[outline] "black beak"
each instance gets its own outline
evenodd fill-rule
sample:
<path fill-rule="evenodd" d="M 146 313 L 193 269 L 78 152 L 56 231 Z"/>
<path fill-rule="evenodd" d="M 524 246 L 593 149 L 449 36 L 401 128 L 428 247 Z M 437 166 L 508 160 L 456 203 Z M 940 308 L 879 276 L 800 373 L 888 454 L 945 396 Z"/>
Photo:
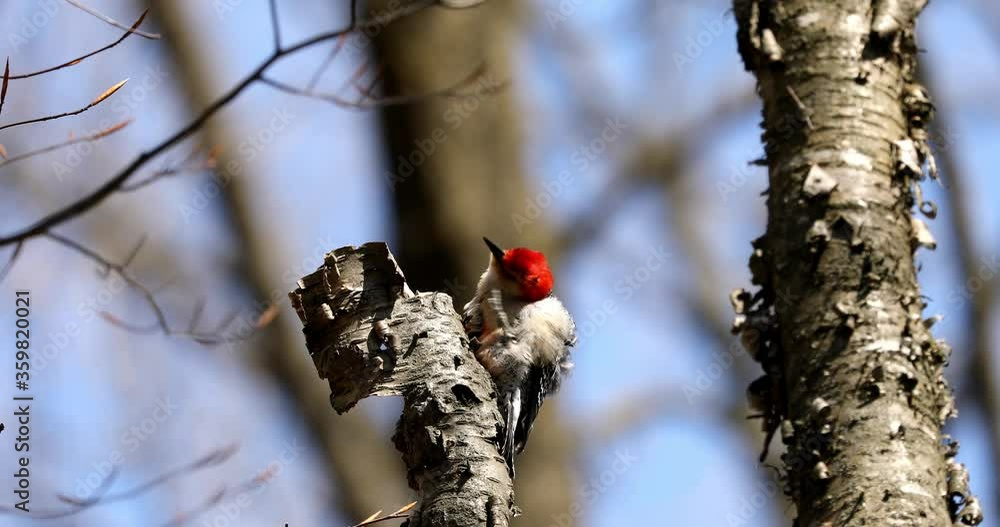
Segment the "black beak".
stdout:
<path fill-rule="evenodd" d="M 503 249 L 498 246 L 487 238 L 483 236 L 483 240 L 491 252 L 498 264 L 502 265 L 504 253 Z"/>

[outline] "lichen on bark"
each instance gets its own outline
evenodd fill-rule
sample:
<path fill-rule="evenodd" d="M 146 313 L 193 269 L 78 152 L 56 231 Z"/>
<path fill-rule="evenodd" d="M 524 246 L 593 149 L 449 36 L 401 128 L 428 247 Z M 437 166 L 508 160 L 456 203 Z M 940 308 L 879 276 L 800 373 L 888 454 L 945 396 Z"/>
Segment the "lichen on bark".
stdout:
<path fill-rule="evenodd" d="M 404 408 L 393 439 L 407 466 L 408 483 L 419 495 L 419 504 L 408 519 L 410 527 L 471 526 L 507 527 L 514 511 L 512 482 L 495 444 L 500 420 L 493 384 L 484 369 L 476 362 L 450 296 L 443 293 L 412 293 L 385 243 L 369 243 L 359 247 L 344 247 L 327 254 L 319 270 L 301 279 L 296 290 L 288 294 L 304 328 L 307 346 L 321 378 L 329 380 L 332 407 L 342 413 L 367 396 L 395 395 L 404 397 Z"/>
<path fill-rule="evenodd" d="M 951 349 L 932 335 L 916 277 L 915 250 L 935 245 L 929 230 L 913 209 L 933 217 L 934 205 L 924 201 L 919 188 L 926 175 L 937 176 L 925 130 L 933 108 L 914 71 L 916 63 L 915 23 L 926 0 L 735 0 L 738 43 L 745 67 L 756 76 L 763 104 L 765 157 L 769 172 L 767 233 L 755 241 L 750 264 L 756 291 L 735 293 L 736 327 L 767 376 L 755 385 L 764 397 L 765 428 L 782 436 L 788 492 L 798 507 L 798 526 L 835 526 L 860 525 L 939 526 L 982 521 L 978 500 L 968 491 L 966 470 L 953 459 L 958 446 L 941 432 L 946 420 L 955 414 L 953 398 L 942 373 Z"/>

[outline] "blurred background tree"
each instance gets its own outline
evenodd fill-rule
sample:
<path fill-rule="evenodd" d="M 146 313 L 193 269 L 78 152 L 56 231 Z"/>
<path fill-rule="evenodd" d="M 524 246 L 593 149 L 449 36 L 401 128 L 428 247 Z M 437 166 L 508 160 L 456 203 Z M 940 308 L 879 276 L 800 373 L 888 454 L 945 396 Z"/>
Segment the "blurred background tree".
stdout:
<path fill-rule="evenodd" d="M 418 97 L 409 105 L 357 110 L 255 84 L 215 115 L 200 132 L 152 161 L 134 181 L 157 177 L 148 185 L 111 196 L 93 211 L 53 230 L 119 263 L 147 236 L 128 270 L 156 293 L 167 319 L 182 329 L 196 312 L 205 331 L 236 313 L 234 328 L 258 321 L 268 301 L 278 301 L 277 318 L 248 340 L 207 346 L 183 337 L 130 332 L 101 318 L 100 311 L 137 325 L 155 321 L 147 301 L 95 262 L 43 237 L 27 243 L 2 287 L 31 289 L 36 306 L 34 483 L 37 508 L 71 509 L 58 495 L 81 499 L 134 487 L 238 443 L 236 454 L 168 480 L 141 495 L 90 508 L 57 523 L 237 525 L 347 525 L 409 501 L 400 460 L 388 441 L 399 402 L 367 400 L 358 413 L 338 417 L 328 408 L 326 384 L 315 378 L 284 294 L 332 248 L 386 238 L 416 288 L 445 290 L 464 302 L 485 259 L 478 236 L 545 249 L 558 261 L 556 289 L 576 315 L 581 333 L 576 372 L 562 395 L 547 404 L 521 466 L 518 495 L 524 525 L 617 525 L 621 523 L 775 525 L 790 511 L 771 470 L 754 462 L 763 438 L 742 397 L 758 370 L 729 333 L 728 290 L 748 283 L 749 244 L 764 228 L 766 173 L 748 162 L 761 156 L 758 104 L 735 47 L 736 25 L 727 2 L 494 2 L 472 11 L 429 10 L 392 26 L 367 25 L 362 34 L 301 51 L 275 65 L 270 78 L 352 100 L 444 90 L 477 74 L 491 80 L 467 97 Z M 268 3 L 262 0 L 156 1 L 141 29 L 163 35 L 162 40 L 134 36 L 80 64 L 40 76 L 10 81 L 0 125 L 77 108 L 127 76 L 129 82 L 108 100 L 78 116 L 0 131 L 7 157 L 134 119 L 117 133 L 0 167 L 6 185 L 3 234 L 15 232 L 98 187 L 141 153 L 163 141 L 260 64 L 272 51 Z M 933 140 L 941 157 L 943 186 L 924 189 L 942 207 L 933 229 L 940 249 L 917 256 L 929 311 L 949 315 L 933 329 L 955 347 L 948 375 L 957 390 L 962 417 L 951 424 L 989 517 L 997 512 L 994 376 L 997 218 L 991 173 L 1000 129 L 995 94 L 1000 81 L 999 17 L 991 2 L 932 2 L 920 19 L 924 71 L 941 116 Z M 52 66 L 108 44 L 124 33 L 63 0 L 29 0 L 0 6 L 0 46 L 15 75 Z M 278 1 L 283 42 L 289 44 L 350 22 L 348 2 Z M 91 0 L 85 5 L 130 26 L 145 6 L 134 0 Z M 1 457 L 0 470 L 13 474 L 11 456 Z M 251 490 L 248 502 L 234 499 L 240 489 Z M 11 329 L 13 311 L 0 314 Z"/>

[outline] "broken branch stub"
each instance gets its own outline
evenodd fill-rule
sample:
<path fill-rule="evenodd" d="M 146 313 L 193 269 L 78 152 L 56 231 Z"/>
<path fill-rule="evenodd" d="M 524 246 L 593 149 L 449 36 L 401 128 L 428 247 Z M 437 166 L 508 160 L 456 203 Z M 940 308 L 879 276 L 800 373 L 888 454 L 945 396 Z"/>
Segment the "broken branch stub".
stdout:
<path fill-rule="evenodd" d="M 436 292 L 413 294 L 386 244 L 373 242 L 357 247 L 342 247 L 326 255 L 324 263 L 313 273 L 302 278 L 289 297 L 303 325 L 307 347 L 321 378 L 329 380 L 331 406 L 341 414 L 367 396 L 401 395 L 405 406 L 393 439 L 408 468 L 408 485 L 419 493 L 420 504 L 411 515 L 410 526 L 507 526 L 514 509 L 512 483 L 495 443 L 500 420 L 492 381 L 475 359 L 450 295 Z"/>

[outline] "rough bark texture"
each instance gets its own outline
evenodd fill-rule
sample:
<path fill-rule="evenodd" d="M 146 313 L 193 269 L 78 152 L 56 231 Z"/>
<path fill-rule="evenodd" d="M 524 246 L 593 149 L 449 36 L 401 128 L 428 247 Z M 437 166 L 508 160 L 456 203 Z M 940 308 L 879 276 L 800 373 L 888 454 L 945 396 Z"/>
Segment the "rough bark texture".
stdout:
<path fill-rule="evenodd" d="M 329 380 L 333 408 L 344 413 L 367 395 L 403 395 L 404 410 L 393 439 L 408 467 L 408 484 L 419 493 L 419 504 L 408 521 L 411 527 L 477 526 L 506 527 L 514 511 L 512 483 L 495 443 L 500 424 L 492 381 L 475 360 L 450 296 L 443 293 L 412 294 L 385 243 L 369 243 L 358 248 L 344 247 L 327 254 L 324 265 L 300 281 L 298 288 L 289 295 L 304 326 L 305 339 L 320 376 Z"/>
<path fill-rule="evenodd" d="M 951 350 L 931 335 L 916 277 L 914 250 L 935 245 L 923 221 L 911 215 L 914 205 L 934 216 L 918 191 L 925 163 L 933 164 L 925 136 L 932 108 L 925 91 L 914 78 L 915 57 L 914 24 L 924 2 L 917 0 L 792 0 L 782 1 L 735 1 L 739 48 L 745 64 L 757 77 L 764 108 L 764 142 L 770 182 L 767 233 L 755 242 L 750 264 L 757 293 L 736 292 L 737 328 L 768 375 L 753 387 L 762 395 L 766 427 L 779 430 L 786 445 L 787 490 L 798 505 L 799 526 L 851 525 L 946 526 L 960 520 L 973 525 L 980 520 L 979 503 L 968 492 L 966 471 L 952 459 L 957 446 L 941 434 L 945 421 L 954 414 L 953 398 L 941 372 Z"/>

